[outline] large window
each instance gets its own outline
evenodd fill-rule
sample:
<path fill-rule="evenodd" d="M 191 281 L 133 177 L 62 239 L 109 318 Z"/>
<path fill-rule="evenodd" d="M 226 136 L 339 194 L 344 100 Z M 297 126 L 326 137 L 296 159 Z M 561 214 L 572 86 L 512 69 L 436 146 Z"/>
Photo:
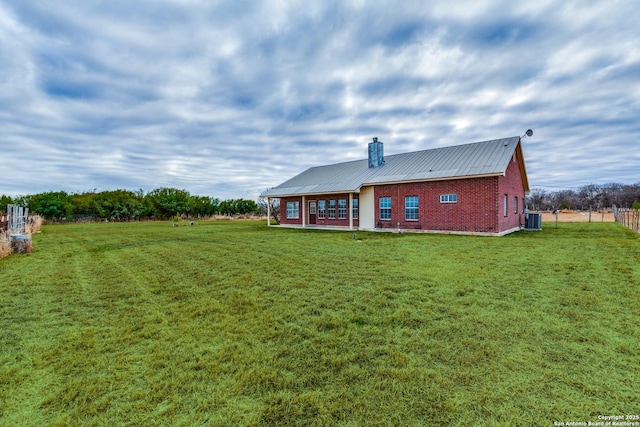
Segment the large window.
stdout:
<path fill-rule="evenodd" d="M 379 201 L 380 217 L 381 220 L 390 220 L 391 218 L 391 210 L 392 206 L 391 201 L 391 197 L 381 197 Z"/>
<path fill-rule="evenodd" d="M 326 201 L 324 200 L 319 200 L 318 203 L 318 218 L 320 219 L 324 219 L 326 216 Z"/>
<path fill-rule="evenodd" d="M 440 203 L 457 203 L 457 195 L 455 194 L 442 194 L 444 195 L 440 195 Z"/>
<path fill-rule="evenodd" d="M 347 217 L 347 200 L 345 199 L 339 199 L 338 202 L 338 218 L 341 219 L 346 219 Z"/>
<path fill-rule="evenodd" d="M 419 199 L 418 196 L 406 196 L 405 199 L 405 220 L 409 221 L 413 221 L 418 220 L 419 216 L 419 212 L 418 203 Z"/>
<path fill-rule="evenodd" d="M 358 199 L 353 199 L 352 202 L 352 218 L 354 219 L 358 219 L 359 201 Z"/>
<path fill-rule="evenodd" d="M 286 218 L 291 219 L 295 219 L 299 218 L 299 202 L 295 201 L 297 202 L 287 202 L 286 205 Z"/>
<path fill-rule="evenodd" d="M 329 200 L 328 215 L 328 219 L 335 219 L 336 211 L 336 200 Z"/>

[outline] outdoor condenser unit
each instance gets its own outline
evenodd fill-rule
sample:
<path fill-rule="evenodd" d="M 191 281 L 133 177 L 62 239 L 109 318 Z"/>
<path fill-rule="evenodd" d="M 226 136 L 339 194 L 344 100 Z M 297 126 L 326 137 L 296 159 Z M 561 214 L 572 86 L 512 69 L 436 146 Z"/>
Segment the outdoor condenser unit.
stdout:
<path fill-rule="evenodd" d="M 537 231 L 541 230 L 541 224 L 542 214 L 540 213 L 528 213 L 525 220 L 525 230 L 537 230 Z"/>

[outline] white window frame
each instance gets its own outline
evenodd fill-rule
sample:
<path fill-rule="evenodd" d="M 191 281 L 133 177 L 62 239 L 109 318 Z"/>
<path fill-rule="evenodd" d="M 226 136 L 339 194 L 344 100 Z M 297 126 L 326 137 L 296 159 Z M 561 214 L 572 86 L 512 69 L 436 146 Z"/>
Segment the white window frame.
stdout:
<path fill-rule="evenodd" d="M 296 201 L 292 201 L 290 202 L 286 202 L 286 218 L 289 219 L 299 219 L 299 203 L 301 202 Z"/>
<path fill-rule="evenodd" d="M 414 195 L 412 196 L 405 196 L 405 221 L 419 221 L 419 196 Z"/>
<path fill-rule="evenodd" d="M 328 210 L 327 214 L 328 212 L 327 218 L 330 219 L 335 219 L 336 217 L 336 201 L 335 199 L 331 199 L 330 201 L 329 199 Z"/>
<path fill-rule="evenodd" d="M 379 200 L 379 216 L 380 220 L 391 220 L 392 208 L 392 204 L 391 197 L 381 197 Z M 385 215 L 382 214 L 384 213 Z"/>
<path fill-rule="evenodd" d="M 346 219 L 347 217 L 347 200 L 345 199 L 339 199 L 338 202 L 338 219 Z"/>
<path fill-rule="evenodd" d="M 359 209 L 359 199 L 353 199 L 352 202 L 352 219 L 358 219 Z"/>
<path fill-rule="evenodd" d="M 503 201 L 504 205 L 503 209 L 503 213 L 504 217 L 507 217 L 508 215 L 508 195 L 506 194 L 504 194 Z"/>
<path fill-rule="evenodd" d="M 326 217 L 326 200 L 318 200 L 318 219 L 325 219 Z"/>
<path fill-rule="evenodd" d="M 440 196 L 440 203 L 457 203 L 457 194 L 443 194 L 441 195 Z"/>

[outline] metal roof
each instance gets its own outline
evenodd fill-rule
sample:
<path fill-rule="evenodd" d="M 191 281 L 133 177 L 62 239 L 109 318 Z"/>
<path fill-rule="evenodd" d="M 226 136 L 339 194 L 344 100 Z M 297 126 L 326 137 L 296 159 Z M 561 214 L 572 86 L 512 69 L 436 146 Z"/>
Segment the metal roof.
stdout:
<path fill-rule="evenodd" d="M 347 192 L 356 192 L 364 185 L 419 181 L 441 180 L 445 179 L 503 175 L 518 145 L 520 137 L 512 137 L 468 144 L 438 148 L 421 151 L 385 156 L 383 165 L 369 168 L 367 159 L 315 167 L 309 169 L 262 194 L 269 197 L 279 197 L 308 194 L 317 194 Z M 526 188 L 526 174 L 523 163 L 521 163 Z M 520 151 L 519 156 L 522 162 L 522 155 Z"/>

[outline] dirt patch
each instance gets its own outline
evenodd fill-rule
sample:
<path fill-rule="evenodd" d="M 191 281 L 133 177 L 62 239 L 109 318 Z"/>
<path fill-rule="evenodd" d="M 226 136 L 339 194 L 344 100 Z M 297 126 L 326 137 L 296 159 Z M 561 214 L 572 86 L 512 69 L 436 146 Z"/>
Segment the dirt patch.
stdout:
<path fill-rule="evenodd" d="M 589 212 L 573 211 L 566 210 L 568 211 L 560 211 L 558 214 L 558 222 L 589 222 L 590 215 Z M 614 222 L 615 220 L 613 212 L 603 212 L 593 211 L 591 214 L 591 222 Z M 542 222 L 556 222 L 556 215 L 551 212 L 542 212 Z"/>

